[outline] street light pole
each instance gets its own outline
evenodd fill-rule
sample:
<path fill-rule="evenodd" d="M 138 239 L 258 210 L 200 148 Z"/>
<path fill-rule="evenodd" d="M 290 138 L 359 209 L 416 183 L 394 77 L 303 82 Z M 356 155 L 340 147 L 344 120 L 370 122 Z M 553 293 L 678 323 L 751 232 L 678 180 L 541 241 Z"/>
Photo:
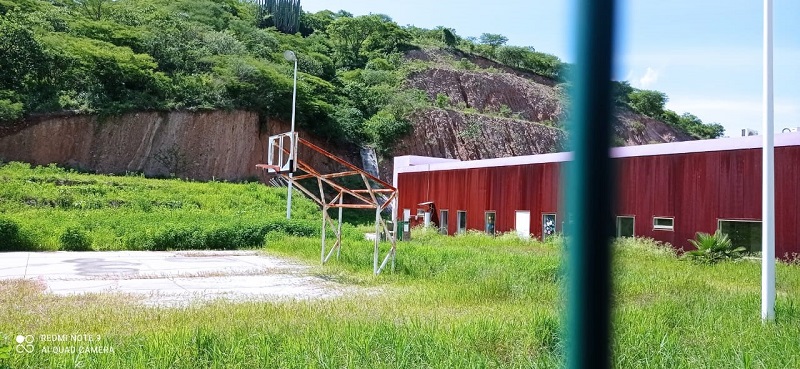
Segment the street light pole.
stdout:
<path fill-rule="evenodd" d="M 775 202 L 774 191 L 774 121 L 773 84 L 773 32 L 772 28 L 773 8 L 773 0 L 764 0 L 763 63 L 763 121 L 762 176 L 762 294 L 761 315 L 762 321 L 769 321 L 774 319 L 776 294 L 775 269 L 775 211 L 774 206 Z"/>
<path fill-rule="evenodd" d="M 295 132 L 296 99 L 297 89 L 297 57 L 293 51 L 287 50 L 284 54 L 284 58 L 288 61 L 293 61 L 294 63 L 293 92 L 291 121 L 290 142 L 290 159 L 291 161 L 296 151 Z M 286 215 L 287 219 L 291 219 L 291 211 L 292 197 L 293 183 L 291 180 L 294 172 L 290 171 L 289 176 L 290 179 L 288 184 L 287 205 Z M 291 170 L 294 163 L 291 163 L 290 170 Z"/>

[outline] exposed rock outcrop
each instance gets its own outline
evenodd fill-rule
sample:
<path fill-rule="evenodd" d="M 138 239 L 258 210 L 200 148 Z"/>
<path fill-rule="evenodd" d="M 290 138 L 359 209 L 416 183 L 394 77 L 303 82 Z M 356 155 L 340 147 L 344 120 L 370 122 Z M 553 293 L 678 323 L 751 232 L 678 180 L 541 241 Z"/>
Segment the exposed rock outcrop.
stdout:
<path fill-rule="evenodd" d="M 54 163 L 102 173 L 140 172 L 151 177 L 171 175 L 200 180 L 220 179 L 227 180 L 241 180 L 258 176 L 260 172 L 254 165 L 266 162 L 266 148 L 269 135 L 289 131 L 289 124 L 278 120 L 260 122 L 257 114 L 244 111 L 225 111 L 193 112 L 178 111 L 174 112 L 142 112 L 101 119 L 96 116 L 77 115 L 69 116 L 56 116 L 18 123 L 23 129 L 9 130 L 9 134 L 0 137 L 0 159 L 27 162 L 40 165 Z M 337 147 L 334 153 L 360 165 L 358 149 Z M 319 157 L 300 151 L 300 159 L 322 168 L 328 164 Z M 322 147 L 329 147 L 326 142 L 302 133 L 303 137 Z"/>
<path fill-rule="evenodd" d="M 508 109 L 508 113 L 517 115 L 520 119 L 536 122 L 548 120 L 556 120 L 563 111 L 555 89 L 512 74 L 441 69 L 429 69 L 411 76 L 408 81 L 409 86 L 423 90 L 434 100 L 440 94 L 447 96 L 450 105 L 469 109 L 473 109 L 483 113 L 499 113 L 504 109 Z"/>
<path fill-rule="evenodd" d="M 618 142 L 627 146 L 669 142 L 694 140 L 695 138 L 664 123 L 655 119 L 651 118 L 625 110 L 621 110 L 616 113 L 617 120 L 614 129 L 615 136 L 620 138 L 623 142 Z"/>
<path fill-rule="evenodd" d="M 460 159 L 464 160 L 538 154 L 558 151 L 565 136 L 563 130 L 528 121 L 475 114 L 467 114 L 458 111 L 441 109 L 430 109 L 416 114 L 413 118 L 415 130 L 395 146 L 395 155 L 418 155 Z"/>

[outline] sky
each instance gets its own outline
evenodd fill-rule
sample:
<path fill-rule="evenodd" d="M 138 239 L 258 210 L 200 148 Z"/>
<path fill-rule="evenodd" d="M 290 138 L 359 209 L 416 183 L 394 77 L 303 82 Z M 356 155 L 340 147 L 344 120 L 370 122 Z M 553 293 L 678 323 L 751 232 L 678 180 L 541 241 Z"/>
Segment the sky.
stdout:
<path fill-rule="evenodd" d="M 727 136 L 739 136 L 744 128 L 762 131 L 762 94 L 763 0 L 620 0 L 618 11 L 614 79 L 629 81 L 633 87 L 663 91 L 669 96 L 667 107 L 679 113 L 690 112 L 708 123 L 715 122 L 724 125 Z M 509 38 L 508 45 L 532 46 L 538 51 L 553 54 L 568 62 L 574 62 L 576 44 L 571 36 L 576 31 L 575 12 L 576 0 L 496 0 L 492 1 L 454 0 L 301 0 L 303 10 L 314 12 L 325 9 L 336 11 L 342 9 L 357 15 L 376 13 L 389 15 L 397 24 L 431 28 L 442 26 L 454 29 L 460 37 L 478 36 L 482 33 L 499 33 Z M 800 127 L 800 21 L 800 0 L 774 0 L 774 50 L 775 132 L 788 127 Z"/>

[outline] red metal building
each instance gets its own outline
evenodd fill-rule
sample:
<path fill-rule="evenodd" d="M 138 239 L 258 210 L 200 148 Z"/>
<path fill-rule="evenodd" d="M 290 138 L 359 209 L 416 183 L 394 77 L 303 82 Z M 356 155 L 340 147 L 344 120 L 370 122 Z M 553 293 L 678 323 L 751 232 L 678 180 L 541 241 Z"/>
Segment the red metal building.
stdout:
<path fill-rule="evenodd" d="M 689 239 L 694 238 L 696 232 L 712 233 L 719 228 L 730 235 L 734 243 L 755 251 L 760 250 L 761 233 L 761 138 L 757 136 L 624 147 L 611 149 L 617 172 L 608 174 L 617 178 L 616 223 L 618 235 L 649 237 L 672 244 L 676 248 L 690 249 Z M 560 207 L 561 171 L 570 157 L 570 152 L 470 161 L 412 156 L 396 157 L 394 164 L 394 186 L 398 188 L 397 218 L 420 219 L 425 212 L 433 209 L 432 219 L 443 232 L 451 235 L 471 228 L 492 233 L 516 230 L 522 236 L 541 237 L 569 226 Z M 775 135 L 776 256 L 786 258 L 800 252 L 800 133 Z"/>

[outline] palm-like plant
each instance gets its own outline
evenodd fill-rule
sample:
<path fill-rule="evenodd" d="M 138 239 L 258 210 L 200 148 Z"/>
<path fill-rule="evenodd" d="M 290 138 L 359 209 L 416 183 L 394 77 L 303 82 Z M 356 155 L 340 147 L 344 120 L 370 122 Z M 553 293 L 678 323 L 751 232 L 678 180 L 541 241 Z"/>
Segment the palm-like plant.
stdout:
<path fill-rule="evenodd" d="M 741 258 L 746 249 L 742 247 L 735 247 L 732 243 L 728 235 L 718 230 L 713 235 L 706 233 L 698 232 L 695 239 L 690 239 L 689 242 L 698 249 L 696 250 L 688 251 L 685 255 L 687 258 L 702 263 L 713 264 L 723 260 L 733 260 Z"/>

